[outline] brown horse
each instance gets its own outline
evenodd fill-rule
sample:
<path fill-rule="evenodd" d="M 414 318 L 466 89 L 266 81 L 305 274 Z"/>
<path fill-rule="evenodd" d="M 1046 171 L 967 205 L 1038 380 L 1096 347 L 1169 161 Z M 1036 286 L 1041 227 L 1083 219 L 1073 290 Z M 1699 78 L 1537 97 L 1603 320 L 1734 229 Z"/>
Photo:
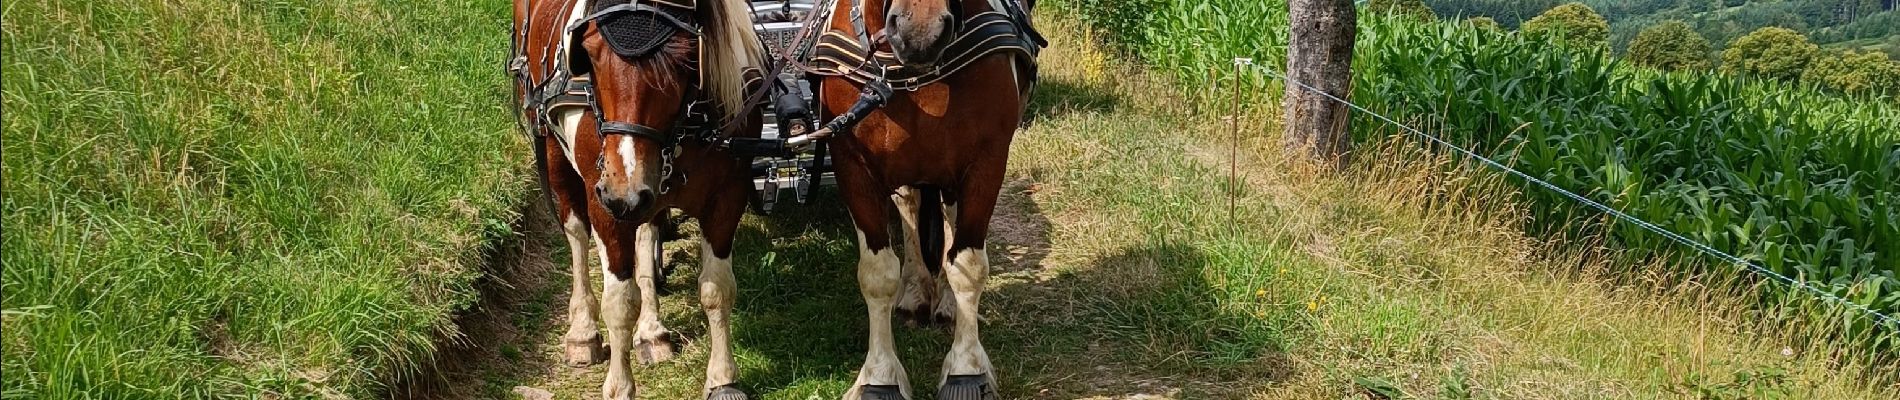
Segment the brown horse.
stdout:
<path fill-rule="evenodd" d="M 724 137 L 758 137 L 762 124 L 758 110 L 741 105 L 747 85 L 742 70 L 757 68 L 761 61 L 749 16 L 727 0 L 591 0 L 613 3 L 588 5 L 580 0 L 518 0 L 515 9 L 518 93 L 525 99 L 522 113 L 534 135 L 539 170 L 563 220 L 571 250 L 572 291 L 568 316 L 570 327 L 563 340 L 568 364 L 581 367 L 600 361 L 600 341 L 585 257 L 589 234 L 599 242 L 605 280 L 599 306 L 608 332 L 608 373 L 602 387 L 604 399 L 631 399 L 635 390 L 627 357 L 631 351 L 644 363 L 661 362 L 674 356 L 670 333 L 659 321 L 657 294 L 660 251 L 655 226 L 664 216 L 661 211 L 675 208 L 700 221 L 702 233 L 700 301 L 708 320 L 709 357 L 705 387 L 708 399 L 744 399 L 747 395 L 737 388 L 737 366 L 732 358 L 728 319 L 736 289 L 731 267 L 733 237 L 744 208 L 750 184 L 750 159 L 735 156 L 717 144 Z M 580 75 L 573 91 L 550 85 Z M 638 286 L 640 309 L 635 317 L 632 286 Z"/>
<path fill-rule="evenodd" d="M 893 399 L 910 397 L 909 380 L 895 350 L 890 319 L 903 289 L 903 305 L 912 315 L 952 314 L 954 339 L 943 365 L 937 399 L 995 399 L 996 375 L 979 337 L 979 303 L 989 267 L 985 244 L 989 224 L 1004 177 L 1009 148 L 1028 99 L 1033 66 L 1022 52 L 996 52 L 965 61 L 946 56 L 964 15 L 1003 10 L 1005 0 L 839 0 L 829 27 L 834 32 L 866 38 L 876 51 L 892 53 L 898 62 L 895 70 L 936 70 L 941 62 L 968 61 L 945 68 L 961 67 L 937 79 L 898 91 L 879 109 L 864 116 L 853 131 L 830 140 L 837 179 L 859 235 L 858 279 L 869 313 L 869 352 L 847 399 Z M 863 86 L 856 80 L 830 75 L 821 82 L 820 99 L 827 118 L 845 113 L 857 102 Z M 900 268 L 900 258 L 893 250 L 886 222 L 894 193 L 908 236 L 920 238 L 920 262 L 911 268 Z M 862 3 L 862 34 L 849 14 L 854 3 Z M 933 282 L 945 281 L 950 290 L 938 301 Z"/>

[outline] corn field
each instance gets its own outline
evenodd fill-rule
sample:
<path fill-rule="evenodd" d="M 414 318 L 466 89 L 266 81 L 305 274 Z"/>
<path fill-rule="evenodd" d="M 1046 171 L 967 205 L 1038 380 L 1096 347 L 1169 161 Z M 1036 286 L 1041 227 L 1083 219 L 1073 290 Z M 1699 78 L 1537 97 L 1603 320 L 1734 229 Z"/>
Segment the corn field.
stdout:
<path fill-rule="evenodd" d="M 1528 41 L 1513 33 L 1475 29 L 1458 22 L 1421 22 L 1361 12 L 1354 66 L 1353 101 L 1585 196 L 1852 301 L 1891 314 L 1900 308 L 1900 158 L 1900 108 L 1893 99 L 1847 100 L 1815 90 L 1703 73 L 1660 73 L 1625 65 L 1601 53 Z M 1214 87 L 1238 83 L 1256 93 L 1252 101 L 1276 100 L 1283 87 L 1256 70 L 1235 72 L 1229 60 L 1247 56 L 1266 68 L 1283 69 L 1287 20 L 1284 0 L 1069 0 L 1062 3 L 1118 47 L 1155 68 L 1171 72 L 1185 87 Z M 1684 265 L 1706 265 L 1701 256 L 1655 234 L 1627 224 L 1605 222 L 1601 215 L 1547 190 L 1527 189 L 1537 216 L 1533 230 L 1553 234 L 1604 235 L 1633 255 L 1683 257 Z M 1382 140 L 1398 130 L 1360 114 L 1353 126 L 1356 141 Z M 1789 294 L 1777 287 L 1770 300 Z M 1868 319 L 1848 322 L 1866 328 Z"/>

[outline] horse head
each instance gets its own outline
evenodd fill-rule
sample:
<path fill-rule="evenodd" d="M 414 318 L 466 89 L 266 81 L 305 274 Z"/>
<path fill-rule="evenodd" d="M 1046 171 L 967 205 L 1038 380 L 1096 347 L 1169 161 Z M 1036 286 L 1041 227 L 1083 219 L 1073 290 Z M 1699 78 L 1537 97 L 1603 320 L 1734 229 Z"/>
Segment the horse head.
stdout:
<path fill-rule="evenodd" d="M 660 210 L 659 199 L 673 173 L 671 159 L 685 137 L 683 126 L 696 116 L 718 122 L 742 114 L 742 68 L 758 65 L 762 57 L 748 17 L 723 0 L 641 0 L 598 6 L 594 14 L 574 27 L 585 56 L 584 60 L 592 76 L 601 140 L 599 166 L 601 174 L 594 188 L 600 202 L 617 218 L 625 220 L 647 220 Z"/>

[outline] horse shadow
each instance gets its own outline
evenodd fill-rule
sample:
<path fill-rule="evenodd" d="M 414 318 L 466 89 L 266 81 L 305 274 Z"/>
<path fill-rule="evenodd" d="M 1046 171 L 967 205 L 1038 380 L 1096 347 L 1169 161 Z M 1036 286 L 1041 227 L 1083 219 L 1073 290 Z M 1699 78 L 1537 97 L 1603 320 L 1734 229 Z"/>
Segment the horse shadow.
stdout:
<path fill-rule="evenodd" d="M 1005 398 L 1236 397 L 1289 378 L 1287 362 L 1276 339 L 1235 327 L 1253 320 L 1222 307 L 1218 290 L 1206 278 L 1211 258 L 1199 248 L 1183 242 L 1131 243 L 1102 255 L 1066 256 L 1051 262 L 1052 225 L 1034 196 L 1038 186 L 1025 178 L 1006 181 L 991 228 L 992 275 L 984 299 L 984 343 L 999 373 Z M 776 214 L 748 216 L 740 231 L 733 262 L 739 290 L 730 332 L 743 386 L 760 398 L 832 398 L 849 389 L 863 360 L 867 339 L 866 312 L 856 284 L 856 233 L 836 192 L 821 188 L 808 204 L 782 203 Z M 492 266 L 496 283 L 477 310 L 458 320 L 469 334 L 451 344 L 421 382 L 397 385 L 391 398 L 511 398 L 514 385 L 545 387 L 564 394 L 595 395 L 604 366 L 574 369 L 560 365 L 561 310 L 566 296 L 565 270 L 552 261 L 563 240 L 545 211 L 532 211 L 523 223 L 529 226 L 498 258 L 525 260 Z M 676 271 L 667 282 L 674 294 L 662 298 L 663 319 L 682 342 L 679 359 L 635 370 L 643 398 L 693 398 L 699 395 L 705 366 L 704 317 L 697 305 L 697 271 L 695 225 L 685 223 L 681 238 L 666 244 Z M 908 326 L 895 320 L 898 352 L 909 372 L 916 398 L 933 398 L 943 355 L 949 350 L 950 334 L 941 326 Z"/>
<path fill-rule="evenodd" d="M 1138 396 L 1197 397 L 1237 397 L 1288 378 L 1289 367 L 1277 336 L 1235 328 L 1256 319 L 1225 308 L 1203 271 L 1211 266 L 1208 254 L 1184 243 L 1143 243 L 1077 262 L 1050 263 L 1051 224 L 1034 198 L 1035 184 L 1020 179 L 1007 182 L 992 221 L 989 245 L 993 269 L 984 299 L 984 343 L 1000 375 L 1004 398 L 1066 398 Z M 830 398 L 848 390 L 863 359 L 867 338 L 864 306 L 856 286 L 855 232 L 842 205 L 815 195 L 813 204 L 795 206 L 748 224 L 740 239 L 756 256 L 734 261 L 740 280 L 739 316 L 734 318 L 734 341 L 746 385 L 769 398 Z M 898 320 L 897 347 L 918 398 L 932 398 L 950 338 L 945 326 L 910 326 Z"/>

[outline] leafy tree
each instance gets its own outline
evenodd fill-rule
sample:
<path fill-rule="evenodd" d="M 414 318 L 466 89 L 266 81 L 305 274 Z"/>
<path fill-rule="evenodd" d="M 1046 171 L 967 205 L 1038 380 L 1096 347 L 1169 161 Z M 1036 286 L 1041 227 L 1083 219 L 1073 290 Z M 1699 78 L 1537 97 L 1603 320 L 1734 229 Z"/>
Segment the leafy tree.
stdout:
<path fill-rule="evenodd" d="M 1500 31 L 1503 29 L 1498 22 L 1490 17 L 1480 16 L 1471 18 L 1466 21 L 1468 25 L 1481 29 L 1495 31 Z"/>
<path fill-rule="evenodd" d="M 1900 63 L 1890 59 L 1886 53 L 1877 51 L 1859 52 L 1850 50 L 1836 56 L 1824 55 L 1816 58 L 1812 66 L 1803 73 L 1803 81 L 1820 84 L 1851 94 L 1900 95 Z"/>
<path fill-rule="evenodd" d="M 1723 68 L 1729 72 L 1747 74 L 1786 81 L 1799 79 L 1819 50 L 1818 46 L 1810 42 L 1807 37 L 1793 30 L 1779 27 L 1765 27 L 1736 39 L 1723 53 Z"/>
<path fill-rule="evenodd" d="M 1432 9 L 1427 6 L 1423 0 L 1372 0 L 1367 4 L 1367 9 L 1375 13 L 1389 13 L 1425 20 L 1435 20 L 1436 16 Z"/>
<path fill-rule="evenodd" d="M 1434 10 L 1437 15 L 1466 17 L 1481 16 L 1494 18 L 1503 28 L 1515 30 L 1525 21 L 1542 12 L 1561 4 L 1561 0 L 1430 0 L 1428 5 Z"/>
<path fill-rule="evenodd" d="M 1609 26 L 1606 20 L 1587 5 L 1577 2 L 1571 2 L 1551 9 L 1525 23 L 1520 32 L 1534 40 L 1542 40 L 1566 43 L 1571 45 L 1598 48 L 1606 47 L 1609 31 Z"/>
<path fill-rule="evenodd" d="M 1626 58 L 1637 64 L 1667 70 L 1697 70 L 1710 68 L 1710 63 L 1708 54 L 1710 46 L 1706 39 L 1696 32 L 1685 22 L 1678 20 L 1668 20 L 1644 30 L 1632 40 Z"/>

